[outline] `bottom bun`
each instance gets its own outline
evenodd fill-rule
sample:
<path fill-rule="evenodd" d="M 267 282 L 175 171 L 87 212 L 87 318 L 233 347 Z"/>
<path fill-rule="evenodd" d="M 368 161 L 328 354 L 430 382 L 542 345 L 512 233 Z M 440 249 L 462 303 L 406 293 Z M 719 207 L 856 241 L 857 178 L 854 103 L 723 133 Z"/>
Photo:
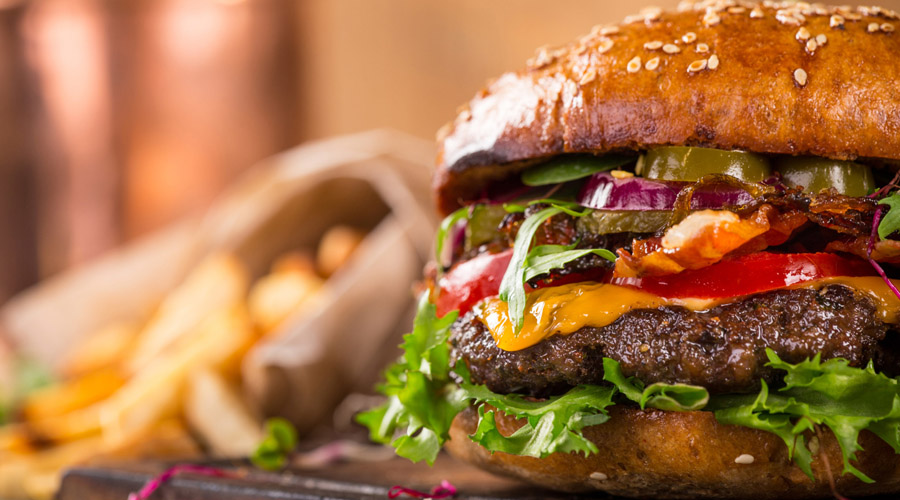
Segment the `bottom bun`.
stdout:
<path fill-rule="evenodd" d="M 866 430 L 860 436 L 860 443 L 865 451 L 858 452 L 854 465 L 876 482 L 867 485 L 850 474 L 841 475 L 842 463 L 840 448 L 831 432 L 823 429 L 820 442 L 812 439 L 814 483 L 792 462 L 782 439 L 768 432 L 718 423 L 711 412 L 676 412 L 615 406 L 610 409 L 610 421 L 582 430 L 585 436 L 597 445 L 600 452 L 592 455 L 556 453 L 541 459 L 488 451 L 468 438 L 477 428 L 477 412 L 471 407 L 457 416 L 450 431 L 450 439 L 444 447 L 455 457 L 493 472 L 522 479 L 547 488 L 571 492 L 600 491 L 627 497 L 648 497 L 664 499 L 711 498 L 793 499 L 830 497 L 831 492 L 825 457 L 830 465 L 837 491 L 845 495 L 868 495 L 900 491 L 900 455 L 895 454 L 891 447 Z M 525 423 L 497 412 L 497 425 L 502 434 L 509 435 Z"/>

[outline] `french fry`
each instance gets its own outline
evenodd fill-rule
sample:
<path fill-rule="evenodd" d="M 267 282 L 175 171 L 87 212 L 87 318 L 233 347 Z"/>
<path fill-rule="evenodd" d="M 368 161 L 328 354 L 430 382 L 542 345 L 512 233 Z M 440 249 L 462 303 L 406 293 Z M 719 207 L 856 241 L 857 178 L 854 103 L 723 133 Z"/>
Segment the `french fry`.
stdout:
<path fill-rule="evenodd" d="M 316 275 L 316 265 L 310 255 L 305 252 L 288 252 L 278 257 L 271 266 L 270 272 L 274 274 L 296 271 L 312 275 Z"/>
<path fill-rule="evenodd" d="M 96 371 L 118 366 L 129 353 L 139 331 L 139 325 L 132 323 L 115 323 L 90 335 L 78 343 L 62 362 L 61 373 L 68 378 L 76 377 Z"/>
<path fill-rule="evenodd" d="M 206 367 L 214 368 L 228 372 L 236 373 L 240 359 L 255 339 L 246 311 L 241 304 L 214 313 L 194 331 L 190 331 L 168 351 L 156 359 L 153 364 L 139 372 L 111 397 L 101 404 L 101 418 L 104 437 L 114 443 L 129 440 L 163 418 L 178 413 L 186 381 L 192 371 Z"/>
<path fill-rule="evenodd" d="M 189 459 L 199 455 L 199 449 L 182 423 L 176 420 L 167 420 L 148 428 L 146 433 L 134 435 L 131 440 L 119 442 L 112 446 L 100 436 L 78 440 L 28 454 L 5 455 L 0 462 L 0 498 L 29 498 L 40 499 L 51 498 L 58 488 L 62 474 L 66 468 L 77 465 L 116 462 L 126 459 L 151 458 L 162 459 Z"/>
<path fill-rule="evenodd" d="M 331 228 L 324 234 L 320 241 L 317 254 L 317 264 L 319 272 L 324 276 L 329 276 L 343 266 L 349 259 L 353 252 L 365 237 L 365 233 L 351 227 L 342 225 L 338 225 Z"/>
<path fill-rule="evenodd" d="M 219 374 L 210 370 L 198 370 L 191 375 L 185 397 L 184 412 L 187 423 L 191 428 L 204 442 L 214 455 L 228 457 L 249 456 L 262 440 L 261 424 L 254 418 L 234 388 Z"/>
<path fill-rule="evenodd" d="M 26 422 L 32 422 L 59 416 L 88 406 L 101 401 L 110 396 L 125 383 L 124 377 L 115 369 L 106 368 L 101 370 L 86 374 L 74 379 L 41 389 L 27 396 L 22 406 L 22 414 Z"/>
<path fill-rule="evenodd" d="M 248 307 L 254 322 L 263 334 L 273 331 L 285 320 L 305 307 L 312 305 L 312 298 L 316 297 L 318 292 L 322 288 L 323 281 L 311 271 L 301 268 L 293 268 L 282 266 L 278 270 L 262 278 L 252 287 L 248 299 Z"/>
<path fill-rule="evenodd" d="M 180 286 L 166 297 L 154 316 L 138 337 L 133 354 L 128 364 L 130 371 L 136 374 L 155 363 L 155 359 L 197 327 L 216 311 L 243 301 L 246 295 L 248 286 L 248 277 L 246 269 L 234 256 L 227 254 L 218 254 L 207 258 L 192 272 Z"/>
<path fill-rule="evenodd" d="M 7 438 L 0 436 L 0 450 L 5 442 L 15 445 L 50 442 L 57 443 L 75 440 L 96 435 L 100 430 L 100 414 L 104 401 L 60 415 L 19 424 L 14 424 L 7 426 L 3 430 L 9 433 Z"/>

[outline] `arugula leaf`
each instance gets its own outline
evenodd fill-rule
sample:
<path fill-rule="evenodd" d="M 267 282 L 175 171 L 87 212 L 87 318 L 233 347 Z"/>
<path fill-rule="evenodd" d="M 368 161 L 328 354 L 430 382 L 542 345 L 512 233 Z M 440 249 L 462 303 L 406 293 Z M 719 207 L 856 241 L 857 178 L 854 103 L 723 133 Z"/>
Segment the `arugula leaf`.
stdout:
<path fill-rule="evenodd" d="M 542 164 L 531 167 L 524 171 L 522 175 L 522 180 L 525 185 L 536 186 L 558 184 L 586 177 L 598 172 L 608 171 L 634 161 L 635 157 L 631 155 L 608 154 L 603 156 L 587 155 L 573 155 L 561 156 Z"/>
<path fill-rule="evenodd" d="M 685 384 L 654 383 L 647 387 L 640 381 L 633 377 L 624 377 L 619 363 L 609 358 L 603 358 L 604 379 L 612 384 L 627 398 L 639 404 L 642 409 L 648 407 L 672 411 L 690 411 L 703 409 L 709 400 L 709 393 L 704 387 Z"/>
<path fill-rule="evenodd" d="M 459 222 L 468 216 L 469 212 L 469 207 L 462 207 L 443 219 L 438 229 L 435 244 L 435 253 L 436 261 L 441 268 L 442 263 L 444 247 L 449 231 Z"/>
<path fill-rule="evenodd" d="M 882 199 L 878 203 L 890 206 L 887 212 L 883 217 L 878 227 L 878 234 L 881 239 L 886 239 L 891 234 L 900 230 L 900 192 L 896 192 Z"/>
<path fill-rule="evenodd" d="M 606 249 L 582 249 L 574 250 L 574 245 L 570 246 L 556 245 L 542 245 L 532 249 L 526 258 L 524 265 L 524 281 L 527 282 L 538 276 L 548 273 L 554 269 L 561 268 L 567 263 L 575 260 L 589 254 L 594 254 L 611 261 L 615 261 L 617 255 Z"/>
<path fill-rule="evenodd" d="M 858 435 L 864 429 L 871 430 L 900 452 L 900 388 L 897 380 L 875 372 L 871 363 L 865 368 L 851 368 L 848 361 L 840 358 L 822 362 L 819 357 L 796 364 L 785 363 L 771 350 L 767 348 L 768 366 L 788 372 L 784 377 L 785 387 L 772 394 L 765 384 L 757 397 L 751 402 L 735 397 L 713 398 L 709 406 L 715 408 L 716 419 L 724 423 L 763 429 L 776 434 L 783 439 L 800 467 L 811 477 L 811 456 L 806 448 L 803 433 L 816 425 L 824 425 L 833 432 L 842 450 L 844 473 L 849 473 L 866 482 L 873 481 L 851 464 L 859 448 Z"/>
<path fill-rule="evenodd" d="M 491 451 L 500 451 L 513 454 L 543 458 L 555 452 L 580 452 L 586 455 L 598 452 L 597 446 L 580 433 L 584 427 L 601 424 L 607 421 L 609 417 L 606 408 L 612 405 L 616 388 L 584 385 L 573 388 L 565 394 L 540 401 L 529 401 L 518 395 L 502 395 L 494 393 L 483 386 L 464 383 L 460 385 L 466 396 L 478 402 L 484 402 L 508 415 L 527 419 L 527 423 L 509 436 L 502 435 L 496 427 L 494 411 L 486 409 L 484 405 L 479 407 L 479 422 L 476 432 L 469 438 Z"/>
<path fill-rule="evenodd" d="M 369 428 L 371 440 L 395 446 L 398 454 L 414 461 L 424 460 L 432 465 L 442 445 L 449 437 L 449 429 L 453 419 L 468 403 L 463 393 L 450 378 L 450 347 L 448 343 L 450 327 L 459 314 L 456 310 L 441 318 L 437 317 L 435 306 L 429 302 L 427 292 L 420 297 L 418 309 L 412 333 L 405 335 L 403 345 L 404 353 L 401 359 L 386 370 L 385 375 L 386 382 L 378 389 L 389 398 L 387 403 L 358 415 L 356 421 Z M 398 437 L 394 437 L 398 431 L 403 434 Z"/>
<path fill-rule="evenodd" d="M 530 216 L 522 223 L 516 236 L 513 252 L 510 262 L 501 282 L 499 295 L 500 299 L 508 303 L 509 316 L 515 331 L 519 332 L 524 322 L 524 311 L 526 304 L 526 296 L 524 287 L 525 263 L 528 256 L 531 243 L 539 227 L 549 218 L 563 212 L 559 207 L 548 207 Z"/>
<path fill-rule="evenodd" d="M 582 217 L 593 211 L 591 209 L 582 207 L 576 203 L 563 201 L 556 199 L 544 198 L 546 199 L 531 200 L 528 205 L 541 204 L 546 204 L 563 212 L 574 217 Z"/>
<path fill-rule="evenodd" d="M 525 282 L 549 271 L 563 266 L 567 263 L 588 254 L 592 253 L 613 261 L 616 255 L 605 249 L 585 249 L 573 250 L 573 246 L 569 247 L 558 245 L 542 245 L 529 250 L 534 236 L 541 225 L 548 219 L 560 213 L 565 213 L 577 217 L 581 217 L 589 213 L 591 209 L 576 210 L 577 204 L 552 200 L 536 200 L 530 203 L 548 203 L 552 205 L 530 216 L 521 224 L 514 243 L 513 255 L 501 282 L 499 298 L 508 303 L 510 320 L 516 332 L 520 331 L 524 321 L 524 312 L 526 304 Z"/>
<path fill-rule="evenodd" d="M 264 430 L 264 438 L 250 457 L 251 461 L 255 466 L 265 470 L 277 470 L 286 465 L 297 444 L 297 431 L 290 422 L 282 418 L 271 418 L 265 421 Z"/>

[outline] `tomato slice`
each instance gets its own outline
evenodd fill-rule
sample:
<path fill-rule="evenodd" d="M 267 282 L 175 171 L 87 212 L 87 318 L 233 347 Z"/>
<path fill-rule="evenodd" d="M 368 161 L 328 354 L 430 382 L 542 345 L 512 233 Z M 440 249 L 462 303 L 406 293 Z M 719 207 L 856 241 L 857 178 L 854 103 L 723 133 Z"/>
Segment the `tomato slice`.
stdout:
<path fill-rule="evenodd" d="M 782 254 L 760 252 L 720 262 L 702 269 L 684 271 L 678 274 L 658 277 L 634 278 L 613 278 L 610 283 L 636 288 L 667 298 L 689 298 L 712 299 L 742 296 L 778 289 L 812 280 L 843 276 L 852 277 L 877 275 L 873 267 L 862 259 L 829 253 L 804 253 Z M 440 278 L 437 285 L 437 314 L 441 316 L 458 309 L 462 315 L 483 299 L 498 295 L 502 278 L 513 255 L 511 249 L 497 254 L 483 254 L 457 265 Z M 566 275 L 537 285 L 541 287 L 581 281 L 605 281 L 602 274 Z"/>
<path fill-rule="evenodd" d="M 465 314 L 477 303 L 485 298 L 499 295 L 500 284 L 511 259 L 514 250 L 510 249 L 499 253 L 494 254 L 484 253 L 469 260 L 456 265 L 439 279 L 437 286 L 437 297 L 436 304 L 438 316 L 443 316 L 450 311 L 459 310 L 461 314 Z"/>
<path fill-rule="evenodd" d="M 817 279 L 842 276 L 854 277 L 876 275 L 875 269 L 867 262 L 858 258 L 850 258 L 830 253 L 814 253 L 780 254 L 760 252 L 717 263 L 701 269 L 684 271 L 677 274 L 657 277 L 635 278 L 613 278 L 610 283 L 637 288 L 667 298 L 694 298 L 711 299 L 746 295 L 773 290 Z"/>

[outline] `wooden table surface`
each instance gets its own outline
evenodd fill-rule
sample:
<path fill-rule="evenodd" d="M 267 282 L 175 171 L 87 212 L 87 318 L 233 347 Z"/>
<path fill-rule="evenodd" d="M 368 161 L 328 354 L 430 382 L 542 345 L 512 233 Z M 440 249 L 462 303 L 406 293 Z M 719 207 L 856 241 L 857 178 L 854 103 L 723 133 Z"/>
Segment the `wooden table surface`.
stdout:
<path fill-rule="evenodd" d="M 218 478 L 187 474 L 180 474 L 169 481 L 150 498 L 162 500 L 243 500 L 258 499 L 301 500 L 370 500 L 387 498 L 387 491 L 395 484 L 426 492 L 446 478 L 459 490 L 456 499 L 496 500 L 501 499 L 573 499 L 579 497 L 550 492 L 490 474 L 442 455 L 433 468 L 398 458 L 376 463 L 341 463 L 324 469 L 270 473 L 257 470 L 242 462 L 221 462 L 214 464 L 232 472 L 239 477 Z M 64 477 L 57 500 L 126 500 L 128 493 L 139 490 L 145 482 L 166 469 L 167 463 L 135 463 L 111 467 L 71 469 Z"/>

